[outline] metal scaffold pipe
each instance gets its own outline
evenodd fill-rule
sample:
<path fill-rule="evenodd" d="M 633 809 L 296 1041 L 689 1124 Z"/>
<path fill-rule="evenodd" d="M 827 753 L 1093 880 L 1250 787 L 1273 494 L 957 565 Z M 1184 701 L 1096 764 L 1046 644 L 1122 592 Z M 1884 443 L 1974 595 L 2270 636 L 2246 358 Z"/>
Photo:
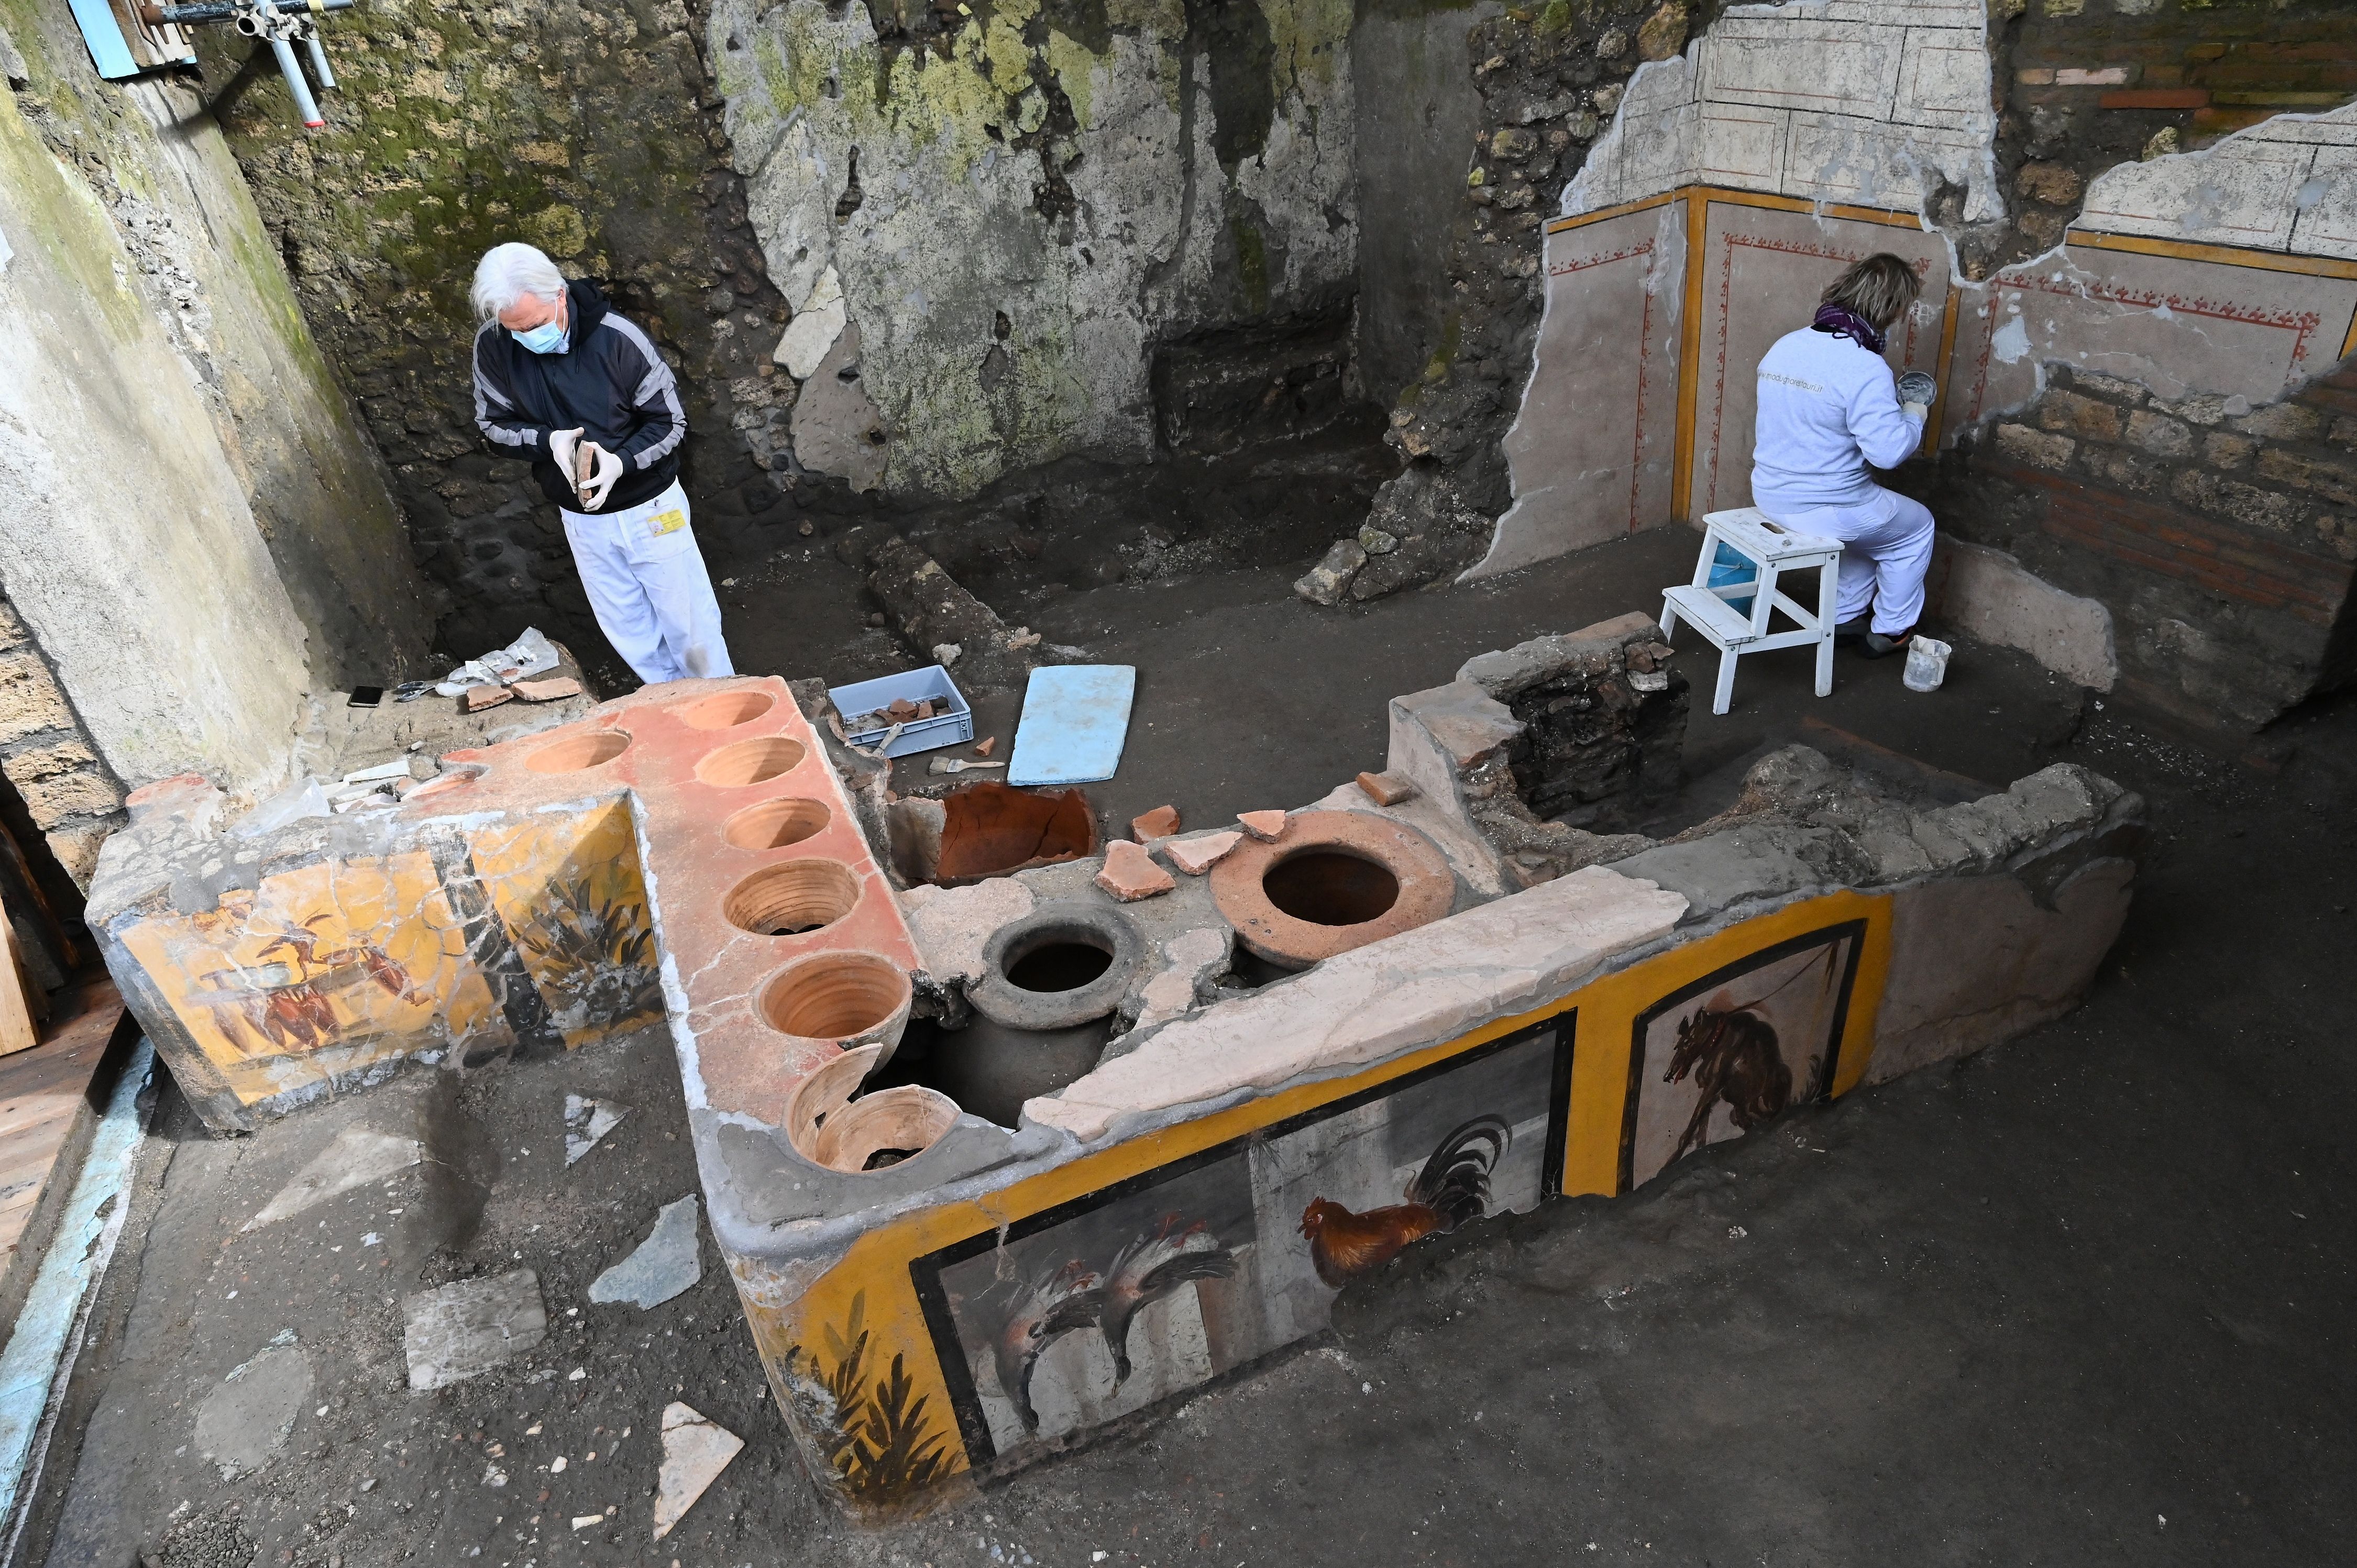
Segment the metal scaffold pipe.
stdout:
<path fill-rule="evenodd" d="M 151 26 L 170 24 L 186 26 L 234 20 L 242 10 L 252 8 L 236 4 L 234 0 L 199 0 L 195 4 L 169 5 L 145 4 L 138 8 L 141 18 Z M 268 8 L 287 16 L 319 14 L 353 8 L 357 0 L 269 0 Z"/>
<path fill-rule="evenodd" d="M 273 36 L 269 41 L 305 126 L 313 129 L 324 128 L 325 122 L 301 70 L 290 41 L 285 38 Z"/>
<path fill-rule="evenodd" d="M 319 91 L 333 91 L 338 84 L 317 32 L 317 18 L 327 13 L 352 8 L 357 0 L 193 0 L 185 4 L 156 4 L 151 1 L 138 6 L 140 17 L 151 27 L 231 23 L 243 35 L 268 42 L 306 128 L 323 129 L 326 123 L 293 47 L 297 40 L 305 45 Z"/>
<path fill-rule="evenodd" d="M 337 83 L 323 47 L 315 31 L 305 38 L 312 69 L 321 91 L 335 91 Z"/>

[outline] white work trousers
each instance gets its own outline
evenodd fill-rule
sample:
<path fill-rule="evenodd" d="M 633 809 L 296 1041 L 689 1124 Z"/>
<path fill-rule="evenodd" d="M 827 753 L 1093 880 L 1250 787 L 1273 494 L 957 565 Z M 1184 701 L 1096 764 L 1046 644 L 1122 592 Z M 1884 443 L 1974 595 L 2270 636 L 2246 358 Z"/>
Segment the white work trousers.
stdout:
<path fill-rule="evenodd" d="M 1920 502 L 1878 487 L 1875 499 L 1859 505 L 1813 508 L 1788 514 L 1771 513 L 1772 521 L 1795 532 L 1842 540 L 1845 548 L 1839 563 L 1836 619 L 1847 623 L 1873 609 L 1871 630 L 1891 636 L 1912 628 L 1921 617 L 1935 532 L 1933 515 Z"/>
<path fill-rule="evenodd" d="M 719 607 L 689 522 L 689 503 L 676 481 L 656 498 L 623 510 L 593 515 L 560 509 L 569 544 L 598 626 L 608 639 L 642 682 L 650 683 L 735 674 L 723 638 Z"/>

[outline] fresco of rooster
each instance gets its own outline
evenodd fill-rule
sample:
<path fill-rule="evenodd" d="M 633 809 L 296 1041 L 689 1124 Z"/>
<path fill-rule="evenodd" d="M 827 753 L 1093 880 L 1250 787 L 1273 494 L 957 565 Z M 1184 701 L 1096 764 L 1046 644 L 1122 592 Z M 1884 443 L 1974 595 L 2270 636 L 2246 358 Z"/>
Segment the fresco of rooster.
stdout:
<path fill-rule="evenodd" d="M 1101 1330 L 1114 1359 L 1116 1389 L 1132 1372 L 1126 1339 L 1132 1320 L 1145 1306 L 1172 1294 L 1189 1283 L 1232 1277 L 1237 1265 L 1232 1251 L 1210 1234 L 1203 1220 L 1182 1227 L 1178 1215 L 1167 1215 L 1154 1232 L 1138 1236 L 1119 1251 L 1104 1275 Z"/>
<path fill-rule="evenodd" d="M 1028 1431 L 1038 1432 L 1040 1421 L 1030 1401 L 1030 1385 L 1038 1360 L 1052 1342 L 1062 1335 L 1099 1324 L 1103 1305 L 1103 1289 L 1099 1276 L 1075 1259 L 1014 1290 L 1007 1315 L 991 1344 L 999 1385 Z"/>
<path fill-rule="evenodd" d="M 1509 1123 L 1496 1115 L 1484 1115 L 1465 1122 L 1448 1133 L 1404 1190 L 1405 1203 L 1357 1213 L 1321 1197 L 1312 1200 L 1302 1215 L 1300 1232 L 1308 1239 L 1313 1263 L 1321 1281 L 1338 1290 L 1351 1279 L 1381 1265 L 1415 1242 L 1433 1234 L 1447 1234 L 1486 1214 L 1491 1194 L 1490 1178 L 1512 1139 Z"/>

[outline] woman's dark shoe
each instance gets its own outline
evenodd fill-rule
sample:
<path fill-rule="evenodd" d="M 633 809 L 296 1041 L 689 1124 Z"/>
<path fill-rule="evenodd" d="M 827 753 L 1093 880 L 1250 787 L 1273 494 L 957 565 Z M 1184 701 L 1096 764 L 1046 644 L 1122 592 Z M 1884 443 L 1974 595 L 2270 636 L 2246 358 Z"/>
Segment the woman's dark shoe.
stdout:
<path fill-rule="evenodd" d="M 1904 650 L 1915 630 L 1911 627 L 1893 635 L 1869 631 L 1863 639 L 1860 650 L 1863 656 L 1871 659 L 1880 659 Z"/>
<path fill-rule="evenodd" d="M 1837 646 L 1848 646 L 1862 642 L 1870 632 L 1870 618 L 1867 615 L 1861 615 L 1849 620 L 1837 623 L 1835 628 L 1834 640 Z"/>

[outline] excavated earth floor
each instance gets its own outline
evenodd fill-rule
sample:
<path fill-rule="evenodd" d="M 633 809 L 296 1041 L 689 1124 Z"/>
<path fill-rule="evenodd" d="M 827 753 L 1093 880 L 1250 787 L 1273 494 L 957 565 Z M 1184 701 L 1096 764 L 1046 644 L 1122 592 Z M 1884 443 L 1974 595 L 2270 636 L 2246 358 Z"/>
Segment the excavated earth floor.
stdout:
<path fill-rule="evenodd" d="M 588 1283 L 649 1232 L 659 1207 L 696 1189 L 668 1043 L 659 1035 L 459 1077 L 425 1072 L 236 1140 L 210 1139 L 167 1086 L 22 1560 L 64 1565 L 664 1564 L 1595 1563 L 2320 1563 L 2342 1561 L 2356 1523 L 2356 1157 L 2345 1131 L 2357 1080 L 2342 987 L 2357 931 L 2357 704 L 2331 704 L 2282 725 L 2266 770 L 2158 736 L 2090 706 L 2015 654 L 1964 644 L 1940 694 L 1903 693 L 1895 666 L 1841 658 L 1834 697 L 1810 699 L 1804 658 L 1747 660 L 1731 715 L 1693 719 L 1684 815 L 1707 811 L 1762 746 L 1841 730 L 1994 785 L 2067 757 L 2147 792 L 2157 831 L 2126 934 L 2082 1011 L 2017 1043 L 1816 1109 L 1701 1155 L 1626 1200 L 1569 1200 L 1416 1249 L 1342 1296 L 1334 1334 L 924 1519 L 875 1533 L 849 1527 L 802 1479 L 708 1239 L 694 1288 L 653 1309 L 591 1302 Z M 1444 680 L 1466 655 L 1645 605 L 1692 560 L 1679 531 L 1634 540 L 1486 585 L 1322 613 L 1293 600 L 1275 575 L 1224 575 L 1073 591 L 1000 610 L 1097 658 L 1140 666 L 1139 704 L 1122 777 L 1094 793 L 1113 821 L 1168 800 L 1205 824 L 1237 809 L 1302 803 L 1383 757 L 1383 699 Z M 526 1266 L 540 1275 L 550 1336 L 504 1369 L 428 1394 L 404 1386 L 399 1298 L 431 1284 Z M 838 601 L 852 575 L 818 549 L 797 583 L 813 613 L 744 613 L 754 582 L 726 591 L 741 669 L 856 677 L 859 607 Z M 661 1410 L 677 1398 L 746 1437 L 747 1447 L 666 1541 L 649 1545 Z M 422 1141 L 425 1161 L 251 1233 L 240 1229 L 336 1136 L 355 1127 Z M 568 1168 L 561 1119 L 568 1092 L 632 1108 L 602 1143 Z M 210 1401 L 216 1447 L 229 1411 L 257 1468 L 228 1479 L 198 1436 Z M 303 1355 L 259 1376 L 230 1380 L 290 1330 Z"/>

